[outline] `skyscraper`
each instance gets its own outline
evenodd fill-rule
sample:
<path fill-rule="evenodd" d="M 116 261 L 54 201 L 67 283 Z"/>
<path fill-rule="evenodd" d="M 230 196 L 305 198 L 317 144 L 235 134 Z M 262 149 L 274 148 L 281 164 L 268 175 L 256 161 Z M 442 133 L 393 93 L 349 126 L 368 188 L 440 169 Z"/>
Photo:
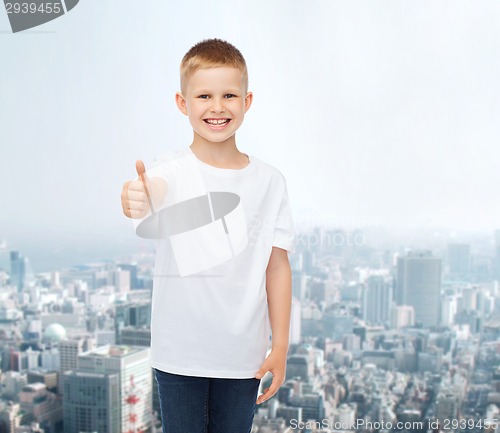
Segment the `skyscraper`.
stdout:
<path fill-rule="evenodd" d="M 121 342 L 121 330 L 126 327 L 143 328 L 150 326 L 151 316 L 151 300 L 146 301 L 140 301 L 115 304 L 115 337 L 117 342 Z"/>
<path fill-rule="evenodd" d="M 374 325 L 385 325 L 390 319 L 390 312 L 392 297 L 392 281 L 386 277 L 378 275 L 372 275 L 367 279 L 362 296 L 362 316 L 364 320 Z"/>
<path fill-rule="evenodd" d="M 120 410 L 120 382 L 118 373 L 86 373 L 74 371 L 69 371 L 63 374 L 63 383 L 64 433 L 92 432 L 107 433 L 121 433 Z"/>
<path fill-rule="evenodd" d="M 120 425 L 118 432 L 137 431 L 148 432 L 151 428 L 152 420 L 151 416 L 152 410 L 152 372 L 150 362 L 150 353 L 149 348 L 134 348 L 126 346 L 119 346 L 107 345 L 79 355 L 77 363 L 77 372 L 106 375 L 118 375 L 120 401 L 118 405 Z M 81 431 L 94 431 L 90 429 Z"/>
<path fill-rule="evenodd" d="M 408 305 L 413 306 L 415 313 L 415 321 L 426 327 L 438 326 L 440 317 L 441 264 L 441 259 L 432 255 L 431 251 L 415 251 L 410 253 L 405 257 L 398 258 L 397 269 L 397 281 L 396 300 L 398 305 Z"/>
<path fill-rule="evenodd" d="M 21 255 L 18 251 L 11 251 L 10 256 L 10 279 L 11 285 L 17 288 L 18 292 L 21 292 L 27 282 L 26 280 L 27 274 L 27 268 L 29 268 L 29 264 L 27 263 L 27 259 Z"/>
<path fill-rule="evenodd" d="M 60 369 L 61 373 L 71 370 L 77 370 L 77 361 L 78 355 L 82 353 L 90 350 L 95 347 L 95 342 L 93 338 L 87 337 L 83 337 L 78 338 L 60 341 L 59 343 L 60 365 Z"/>
<path fill-rule="evenodd" d="M 467 277 L 471 272 L 471 249 L 469 244 L 448 244 L 448 258 L 449 272 L 452 277 L 459 278 Z"/>

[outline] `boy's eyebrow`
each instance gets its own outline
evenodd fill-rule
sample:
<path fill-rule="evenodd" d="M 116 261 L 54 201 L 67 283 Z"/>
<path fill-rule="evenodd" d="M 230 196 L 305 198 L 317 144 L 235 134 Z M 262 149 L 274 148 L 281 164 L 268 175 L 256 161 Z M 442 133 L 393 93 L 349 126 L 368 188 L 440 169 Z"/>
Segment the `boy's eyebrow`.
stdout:
<path fill-rule="evenodd" d="M 224 93 L 237 93 L 242 91 L 240 90 L 242 89 L 234 87 L 236 88 L 226 88 L 224 91 Z M 193 93 L 212 93 L 213 91 L 206 89 L 203 88 L 199 89 L 193 89 Z"/>

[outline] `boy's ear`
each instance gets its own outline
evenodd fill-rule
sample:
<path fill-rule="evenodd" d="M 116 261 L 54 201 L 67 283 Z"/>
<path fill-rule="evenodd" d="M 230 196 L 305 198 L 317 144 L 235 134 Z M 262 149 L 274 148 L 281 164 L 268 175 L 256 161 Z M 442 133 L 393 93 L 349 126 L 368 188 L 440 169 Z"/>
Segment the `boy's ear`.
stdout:
<path fill-rule="evenodd" d="M 181 92 L 177 92 L 175 95 L 175 101 L 178 108 L 184 115 L 188 115 L 186 101 L 184 97 Z"/>
<path fill-rule="evenodd" d="M 253 100 L 253 93 L 249 91 L 248 91 L 245 97 L 245 113 L 247 112 L 251 105 Z"/>

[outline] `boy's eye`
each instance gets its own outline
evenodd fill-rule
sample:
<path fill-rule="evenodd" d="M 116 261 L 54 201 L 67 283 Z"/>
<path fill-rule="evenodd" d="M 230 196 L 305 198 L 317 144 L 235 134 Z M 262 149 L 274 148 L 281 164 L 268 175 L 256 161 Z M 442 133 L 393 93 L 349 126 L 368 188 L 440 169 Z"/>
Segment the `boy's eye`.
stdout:
<path fill-rule="evenodd" d="M 227 98 L 237 97 L 235 96 L 237 95 L 232 94 L 228 94 L 224 96 Z"/>
<path fill-rule="evenodd" d="M 209 96 L 207 95 L 200 95 L 199 98 L 204 99 L 208 99 Z"/>

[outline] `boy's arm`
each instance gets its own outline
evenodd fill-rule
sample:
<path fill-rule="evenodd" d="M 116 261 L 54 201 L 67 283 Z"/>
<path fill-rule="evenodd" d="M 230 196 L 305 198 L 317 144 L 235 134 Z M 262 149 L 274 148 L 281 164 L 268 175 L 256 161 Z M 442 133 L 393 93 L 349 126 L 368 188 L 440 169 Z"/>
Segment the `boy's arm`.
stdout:
<path fill-rule="evenodd" d="M 257 404 L 260 404 L 272 397 L 278 390 L 284 382 L 286 370 L 286 360 L 288 350 L 292 294 L 291 293 L 291 272 L 287 250 L 273 246 L 272 251 L 266 272 L 266 285 L 269 315 L 272 331 L 272 348 L 271 352 L 257 373 L 256 378 L 260 379 L 267 371 L 271 371 L 273 375 L 272 383 L 270 387 L 265 389 L 263 394 L 257 400 Z"/>

